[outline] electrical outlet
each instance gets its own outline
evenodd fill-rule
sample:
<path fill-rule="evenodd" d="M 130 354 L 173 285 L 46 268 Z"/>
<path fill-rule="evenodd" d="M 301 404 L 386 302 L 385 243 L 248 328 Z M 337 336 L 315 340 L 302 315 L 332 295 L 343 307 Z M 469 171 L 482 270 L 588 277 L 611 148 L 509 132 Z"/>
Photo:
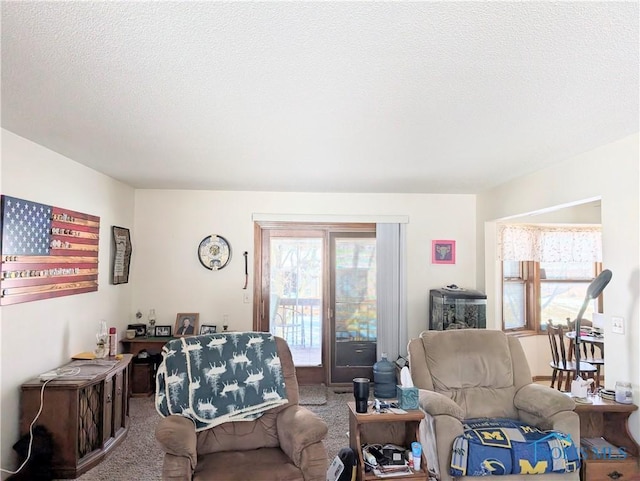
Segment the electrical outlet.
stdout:
<path fill-rule="evenodd" d="M 243 302 L 246 303 L 250 303 L 250 296 L 248 292 L 244 292 L 243 295 Z"/>
<path fill-rule="evenodd" d="M 612 333 L 624 334 L 624 321 L 622 317 L 611 317 L 612 329 Z"/>

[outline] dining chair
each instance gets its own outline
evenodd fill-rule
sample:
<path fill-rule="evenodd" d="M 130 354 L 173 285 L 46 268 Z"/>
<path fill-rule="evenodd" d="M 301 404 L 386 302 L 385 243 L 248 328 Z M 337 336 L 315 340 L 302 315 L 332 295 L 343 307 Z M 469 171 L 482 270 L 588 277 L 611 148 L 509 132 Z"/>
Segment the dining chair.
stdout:
<path fill-rule="evenodd" d="M 558 390 L 562 390 L 562 385 L 563 379 L 566 375 L 564 391 L 570 391 L 571 381 L 575 378 L 576 366 L 575 361 L 568 360 L 566 351 L 564 330 L 561 325 L 554 326 L 550 319 L 546 325 L 547 332 L 551 351 L 552 359 L 549 363 L 553 370 L 551 384 L 552 388 L 557 387 Z M 580 361 L 580 371 L 583 376 L 590 375 L 594 378 L 597 374 L 597 369 L 591 363 Z M 599 382 L 594 379 L 595 383 Z"/>
<path fill-rule="evenodd" d="M 600 387 L 602 367 L 604 366 L 604 344 L 586 341 L 581 338 L 581 351 L 580 356 L 581 360 L 589 363 L 595 366 L 597 371 L 595 377 L 596 390 Z M 574 361 L 575 355 L 575 338 L 570 339 L 568 358 L 569 361 Z M 566 320 L 568 331 L 575 331 L 576 324 L 576 320 L 572 320 L 568 317 Z M 581 319 L 581 327 L 592 327 L 592 321 Z M 599 354 L 596 354 L 596 347 L 599 352 Z"/>

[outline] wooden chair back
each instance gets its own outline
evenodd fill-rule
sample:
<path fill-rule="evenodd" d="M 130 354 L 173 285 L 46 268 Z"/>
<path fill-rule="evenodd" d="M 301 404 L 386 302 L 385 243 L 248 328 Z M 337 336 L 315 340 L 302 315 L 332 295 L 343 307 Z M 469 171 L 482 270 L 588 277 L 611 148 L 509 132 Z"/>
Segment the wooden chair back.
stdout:
<path fill-rule="evenodd" d="M 567 360 L 565 342 L 564 331 L 561 325 L 554 326 L 551 320 L 548 320 L 546 325 L 547 327 L 547 332 L 549 341 L 553 364 L 559 368 L 566 365 Z"/>

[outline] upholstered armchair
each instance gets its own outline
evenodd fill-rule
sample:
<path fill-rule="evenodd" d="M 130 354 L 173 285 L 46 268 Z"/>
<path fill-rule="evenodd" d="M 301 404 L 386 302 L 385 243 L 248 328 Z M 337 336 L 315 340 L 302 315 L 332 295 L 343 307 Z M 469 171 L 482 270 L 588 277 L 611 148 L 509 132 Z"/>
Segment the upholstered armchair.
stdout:
<path fill-rule="evenodd" d="M 172 415 L 161 418 L 156 430 L 156 437 L 165 453 L 162 474 L 162 480 L 199 481 L 237 481 L 258 480 L 325 481 L 328 464 L 326 450 L 322 442 L 328 431 L 326 423 L 308 409 L 298 405 L 299 395 L 295 369 L 289 348 L 284 339 L 276 337 L 277 351 L 282 367 L 288 403 L 268 410 L 259 419 L 248 421 L 231 421 L 197 432 L 193 421 L 187 417 Z"/>
<path fill-rule="evenodd" d="M 469 476 L 453 478 L 449 473 L 454 438 L 463 434 L 463 420 L 473 418 L 509 418 L 524 422 L 544 430 L 556 430 L 570 435 L 575 444 L 579 446 L 580 432 L 579 416 L 574 412 L 575 402 L 567 395 L 545 386 L 532 383 L 532 376 L 523 350 L 518 339 L 495 330 L 465 329 L 444 331 L 423 331 L 419 338 L 411 340 L 408 345 L 410 370 L 414 385 L 419 388 L 420 406 L 426 413 L 421 439 L 425 446 L 435 448 L 435 452 L 431 453 L 432 463 L 439 472 L 441 481 L 462 480 L 470 481 L 477 478 Z M 542 481 L 566 481 L 579 479 L 579 471 L 568 473 L 551 473 L 536 475 L 511 475 L 499 476 L 506 481 L 538 479 Z M 435 439 L 435 445 L 430 446 L 428 439 Z"/>

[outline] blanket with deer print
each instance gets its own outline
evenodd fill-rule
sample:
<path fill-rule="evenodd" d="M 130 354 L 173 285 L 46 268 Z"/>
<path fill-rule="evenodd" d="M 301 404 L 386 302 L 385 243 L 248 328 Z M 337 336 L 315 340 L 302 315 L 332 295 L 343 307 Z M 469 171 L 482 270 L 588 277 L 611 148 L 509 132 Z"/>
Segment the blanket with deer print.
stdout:
<path fill-rule="evenodd" d="M 162 349 L 162 361 L 157 369 L 155 402 L 158 413 L 163 416 L 180 415 L 191 418 L 195 423 L 196 431 L 201 431 L 226 422 L 257 419 L 266 410 L 287 403 L 284 379 L 275 340 L 271 334 L 262 332 L 232 332 L 234 333 L 203 335 L 170 340 Z"/>

